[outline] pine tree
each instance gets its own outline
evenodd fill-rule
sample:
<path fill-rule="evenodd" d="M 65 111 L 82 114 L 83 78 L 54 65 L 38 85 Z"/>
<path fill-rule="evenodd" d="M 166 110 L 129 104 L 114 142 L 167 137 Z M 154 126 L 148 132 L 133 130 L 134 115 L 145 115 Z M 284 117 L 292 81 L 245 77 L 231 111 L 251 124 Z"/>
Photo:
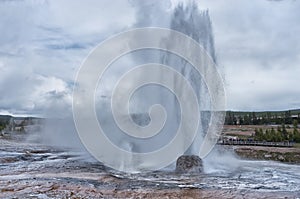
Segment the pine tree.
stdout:
<path fill-rule="evenodd" d="M 300 142 L 300 134 L 298 130 L 298 122 L 299 121 L 295 120 L 293 122 L 293 141 L 298 142 Z"/>
<path fill-rule="evenodd" d="M 284 123 L 283 125 L 282 123 L 282 133 L 281 131 L 282 135 L 283 139 L 284 137 L 284 140 L 289 140 L 289 136 Z"/>

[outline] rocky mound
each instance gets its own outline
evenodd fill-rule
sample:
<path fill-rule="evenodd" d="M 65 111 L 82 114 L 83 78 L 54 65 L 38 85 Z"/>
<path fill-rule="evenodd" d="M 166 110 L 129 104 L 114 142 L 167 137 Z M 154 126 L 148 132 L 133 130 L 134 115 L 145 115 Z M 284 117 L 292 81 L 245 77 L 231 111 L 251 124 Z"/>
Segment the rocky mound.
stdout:
<path fill-rule="evenodd" d="M 200 157 L 195 155 L 182 155 L 177 159 L 176 166 L 176 172 L 179 173 L 202 173 L 203 171 L 203 166 L 202 161 Z"/>

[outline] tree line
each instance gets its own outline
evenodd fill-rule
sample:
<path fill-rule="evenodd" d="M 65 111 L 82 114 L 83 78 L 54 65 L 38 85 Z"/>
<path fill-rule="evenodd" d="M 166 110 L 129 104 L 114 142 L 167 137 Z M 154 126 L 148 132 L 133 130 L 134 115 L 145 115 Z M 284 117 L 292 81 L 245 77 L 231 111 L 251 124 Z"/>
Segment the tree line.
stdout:
<path fill-rule="evenodd" d="M 6 120 L 4 120 L 0 119 L 0 131 L 1 131 L 6 128 L 6 126 L 10 123 Z"/>
<path fill-rule="evenodd" d="M 278 125 L 285 124 L 293 124 L 294 119 L 295 120 L 299 123 L 300 123 L 300 113 L 298 112 L 299 113 L 293 115 L 291 111 L 289 110 L 290 111 L 276 112 L 251 112 L 246 113 L 242 112 L 236 112 L 228 111 L 226 112 L 225 123 L 227 125 L 267 125 L 274 124 Z"/>
<path fill-rule="evenodd" d="M 294 120 L 292 128 L 283 124 L 280 126 L 278 126 L 276 130 L 274 128 L 263 130 L 262 128 L 258 129 L 255 129 L 255 132 L 253 136 L 254 140 L 259 141 L 278 142 L 287 141 L 300 143 L 300 134 L 298 128 L 298 121 L 296 120 Z"/>

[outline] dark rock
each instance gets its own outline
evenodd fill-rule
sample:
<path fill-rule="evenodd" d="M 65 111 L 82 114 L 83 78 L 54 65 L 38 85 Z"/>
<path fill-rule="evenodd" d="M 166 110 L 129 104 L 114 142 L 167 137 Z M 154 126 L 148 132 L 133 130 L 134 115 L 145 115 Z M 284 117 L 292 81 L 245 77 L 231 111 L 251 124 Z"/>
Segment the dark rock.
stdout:
<path fill-rule="evenodd" d="M 179 173 L 202 173 L 203 171 L 203 166 L 202 161 L 200 157 L 195 155 L 182 155 L 177 159 L 176 166 L 176 172 Z"/>

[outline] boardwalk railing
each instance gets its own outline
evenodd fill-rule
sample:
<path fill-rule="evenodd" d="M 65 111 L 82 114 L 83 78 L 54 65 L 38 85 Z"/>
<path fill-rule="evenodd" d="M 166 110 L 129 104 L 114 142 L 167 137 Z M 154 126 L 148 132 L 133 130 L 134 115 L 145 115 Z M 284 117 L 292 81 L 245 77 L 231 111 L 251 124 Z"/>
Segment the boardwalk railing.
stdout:
<path fill-rule="evenodd" d="M 219 139 L 218 144 L 225 145 L 238 145 L 255 146 L 261 146 L 278 147 L 293 147 L 294 145 L 294 143 L 286 141 L 284 142 L 268 142 L 264 141 L 240 140 L 220 140 Z"/>

